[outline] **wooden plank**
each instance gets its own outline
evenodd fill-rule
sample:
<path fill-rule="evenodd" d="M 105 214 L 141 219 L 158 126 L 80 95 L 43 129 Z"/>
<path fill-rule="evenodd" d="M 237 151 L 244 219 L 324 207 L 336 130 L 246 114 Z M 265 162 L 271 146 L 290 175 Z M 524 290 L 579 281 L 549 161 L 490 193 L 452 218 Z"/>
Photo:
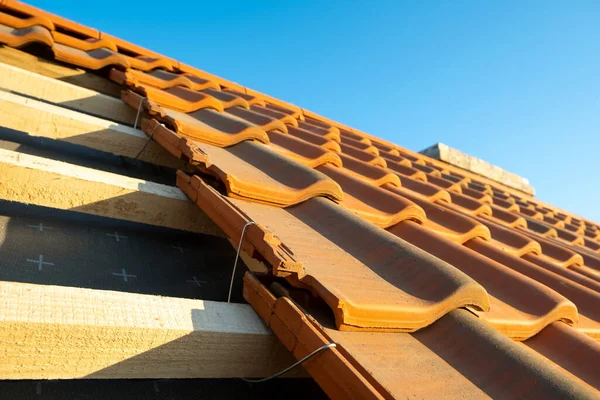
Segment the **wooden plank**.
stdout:
<path fill-rule="evenodd" d="M 0 46 L 0 62 L 24 69 L 35 73 L 66 82 L 117 98 L 120 97 L 121 86 L 103 77 L 79 68 L 57 62 L 43 57 L 39 57 L 21 50 L 5 46 Z"/>
<path fill-rule="evenodd" d="M 136 111 L 119 99 L 68 83 L 9 65 L 0 62 L 0 87 L 19 94 L 23 94 L 61 106 L 92 115 L 133 126 L 136 116 Z"/>
<path fill-rule="evenodd" d="M 137 179 L 8 150 L 0 149 L 0 198 L 6 200 L 120 219 L 176 229 L 220 236 L 225 235 L 208 216 L 187 198 L 185 194 L 178 188 Z"/>
<path fill-rule="evenodd" d="M 0 352 L 2 359 L 0 366 L 0 379 L 147 378 L 219 378 L 268 376 L 292 364 L 294 360 L 249 305 L 164 297 L 88 289 L 7 282 L 0 282 Z M 304 370 L 300 369 L 292 375 L 302 375 Z"/>
<path fill-rule="evenodd" d="M 22 131 L 34 136 L 40 136 L 52 139 L 64 141 L 119 155 L 135 158 L 156 164 L 173 168 L 183 167 L 183 162 L 172 155 L 154 141 L 148 142 L 148 136 L 138 129 L 125 125 L 95 117 L 5 91 L 0 90 L 0 126 Z"/>

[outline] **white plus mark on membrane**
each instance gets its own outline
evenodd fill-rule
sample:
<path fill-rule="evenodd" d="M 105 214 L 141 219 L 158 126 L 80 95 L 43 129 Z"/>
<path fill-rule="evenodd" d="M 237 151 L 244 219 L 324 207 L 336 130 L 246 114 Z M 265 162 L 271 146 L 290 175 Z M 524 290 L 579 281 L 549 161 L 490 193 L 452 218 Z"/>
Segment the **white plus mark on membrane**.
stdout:
<path fill-rule="evenodd" d="M 41 232 L 45 231 L 43 230 L 46 229 L 55 229 L 49 226 L 44 226 L 40 221 L 39 225 L 28 225 L 26 226 L 36 228 Z"/>
<path fill-rule="evenodd" d="M 109 236 L 114 237 L 117 242 L 120 242 L 120 239 L 127 239 L 128 237 L 123 235 L 119 235 L 118 232 L 115 231 L 113 234 L 106 234 L 106 236 Z"/>
<path fill-rule="evenodd" d="M 43 267 L 43 265 L 49 265 L 53 266 L 56 264 L 49 262 L 43 261 L 43 255 L 39 255 L 39 257 L 37 260 L 29 259 L 25 260 L 28 262 L 34 263 L 38 264 L 38 270 L 41 271 L 42 271 Z"/>
<path fill-rule="evenodd" d="M 188 280 L 186 281 L 190 283 L 194 283 L 199 287 L 200 287 L 202 283 L 206 283 L 206 281 L 200 281 L 194 276 L 192 280 Z"/>
<path fill-rule="evenodd" d="M 128 278 L 130 277 L 132 278 L 136 278 L 136 275 L 128 274 L 127 274 L 125 269 L 122 269 L 122 273 L 113 273 L 111 274 L 115 276 L 119 276 L 123 277 L 124 282 L 128 282 Z"/>

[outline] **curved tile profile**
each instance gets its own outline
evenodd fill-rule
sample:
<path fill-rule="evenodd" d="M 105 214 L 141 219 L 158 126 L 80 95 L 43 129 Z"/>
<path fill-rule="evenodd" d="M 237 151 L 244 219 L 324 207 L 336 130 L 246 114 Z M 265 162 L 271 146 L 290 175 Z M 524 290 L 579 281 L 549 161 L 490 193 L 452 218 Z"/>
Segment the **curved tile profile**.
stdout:
<path fill-rule="evenodd" d="M 463 186 L 461 182 L 457 182 L 458 185 L 461 186 L 461 193 L 478 201 L 481 203 L 493 204 L 493 200 L 492 196 L 486 193 L 483 193 Z"/>
<path fill-rule="evenodd" d="M 480 203 L 475 200 L 461 194 L 453 192 L 447 191 L 451 198 L 451 202 L 447 206 L 451 208 L 456 211 L 463 212 L 472 216 L 479 216 L 483 215 L 490 216 L 492 215 L 492 210 L 489 204 L 484 204 Z"/>
<path fill-rule="evenodd" d="M 376 186 L 387 184 L 398 186 L 400 185 L 400 180 L 397 175 L 380 167 L 374 166 L 344 154 L 339 154 L 340 157 L 343 163 L 344 168 L 350 173 L 354 174 L 356 177 Z"/>
<path fill-rule="evenodd" d="M 352 146 L 348 145 L 344 143 L 340 143 L 340 147 L 343 154 L 344 154 L 362 161 L 368 164 L 384 168 L 388 167 L 386 161 L 382 158 L 378 156 L 373 154 L 356 148 Z"/>
<path fill-rule="evenodd" d="M 272 130 L 267 132 L 270 142 L 271 148 L 275 151 L 296 161 L 310 168 L 314 168 L 324 164 L 331 164 L 341 168 L 342 162 L 338 154 L 320 147 L 304 141 L 293 136 Z"/>
<path fill-rule="evenodd" d="M 283 122 L 279 120 L 256 112 L 239 106 L 226 108 L 226 112 L 244 120 L 255 125 L 268 132 L 274 130 L 286 133 L 288 132 L 287 126 Z"/>
<path fill-rule="evenodd" d="M 526 254 L 534 254 L 538 255 L 542 253 L 541 245 L 536 241 L 528 236 L 520 234 L 516 231 L 515 231 L 493 222 L 486 215 L 481 217 L 473 217 L 486 226 L 490 231 L 495 245 L 502 250 L 517 257 L 520 257 Z"/>
<path fill-rule="evenodd" d="M 380 227 L 385 228 L 405 220 L 413 220 L 423 224 L 426 219 L 425 213 L 421 207 L 408 200 L 365 182 L 357 178 L 343 169 L 328 165 L 323 165 L 316 169 L 328 176 L 339 184 L 344 192 L 344 197 L 340 204 L 366 220 Z"/>
<path fill-rule="evenodd" d="M 427 180 L 428 182 L 446 190 L 450 192 L 461 194 L 463 187 L 458 183 L 444 179 L 445 178 L 437 177 L 432 175 L 428 175 Z"/>
<path fill-rule="evenodd" d="M 305 130 L 323 137 L 327 139 L 335 141 L 340 143 L 340 135 L 339 130 L 335 129 L 325 128 L 320 127 L 316 125 L 302 121 L 298 121 L 298 127 Z"/>
<path fill-rule="evenodd" d="M 220 89 L 217 83 L 187 74 L 179 74 L 159 69 L 147 72 L 130 69 L 123 71 L 114 69 L 110 71 L 109 78 L 117 83 L 128 86 L 149 85 L 158 89 L 166 89 L 178 86 L 185 87 L 192 90 L 200 90 L 208 88 Z"/>
<path fill-rule="evenodd" d="M 103 39 L 87 39 L 85 40 L 78 38 L 56 31 L 52 31 L 52 36 L 55 42 L 74 48 L 85 51 L 95 50 L 101 48 L 105 48 L 110 50 L 116 53 L 118 52 L 117 46 L 113 42 Z"/>
<path fill-rule="evenodd" d="M 250 107 L 249 103 L 245 99 L 234 94 L 230 92 L 227 92 L 211 88 L 205 88 L 201 92 L 210 96 L 211 96 L 221 102 L 223 108 L 235 107 L 239 107 L 249 109 Z"/>
<path fill-rule="evenodd" d="M 414 180 L 425 182 L 429 182 L 428 181 L 427 175 L 423 172 L 411 167 L 395 162 L 387 161 L 387 168 L 401 175 L 400 178 L 404 176 L 408 177 Z"/>
<path fill-rule="evenodd" d="M 550 325 L 539 334 L 523 342 L 529 347 L 574 375 L 578 377 L 596 389 L 600 390 L 600 374 L 597 373 L 597 366 L 600 365 L 600 342 L 589 337 L 563 323 L 557 322 Z"/>
<path fill-rule="evenodd" d="M 455 310 L 428 327 L 413 334 L 405 334 L 361 332 L 340 332 L 330 328 L 324 330 L 334 343 L 338 343 L 362 367 L 361 371 L 382 386 L 381 392 L 386 394 L 385 398 L 453 398 L 459 399 L 505 398 L 510 399 L 537 398 L 594 398 L 594 390 L 582 384 L 577 378 L 550 363 L 544 358 L 530 349 L 511 340 L 465 310 Z"/>
<path fill-rule="evenodd" d="M 402 188 L 392 187 L 383 187 L 406 198 L 423 208 L 427 218 L 422 224 L 427 228 L 432 230 L 442 237 L 460 244 L 477 237 L 489 240 L 491 236 L 489 229 L 484 225 L 472 219 L 443 206 L 435 204 L 420 197 Z"/>
<path fill-rule="evenodd" d="M 578 279 L 582 276 L 563 267 L 561 274 L 559 274 L 529 261 L 533 261 L 540 256 L 526 255 L 522 258 L 515 257 L 479 239 L 473 239 L 465 244 L 465 245 L 483 255 L 494 260 L 543 284 L 564 296 L 575 304 L 579 313 L 579 320 L 575 326 L 579 330 L 595 338 L 600 338 L 600 293 L 589 288 L 570 279 L 565 279 L 567 275 L 572 275 Z"/>
<path fill-rule="evenodd" d="M 537 255 L 526 255 L 522 258 L 531 263 L 541 267 L 548 271 L 550 271 L 557 275 L 586 287 L 600 293 L 600 282 L 581 273 L 577 271 L 583 266 L 576 265 L 565 268 L 558 265 L 548 258 Z"/>
<path fill-rule="evenodd" d="M 38 25 L 29 26 L 22 28 L 15 28 L 0 23 L 0 43 L 13 47 L 21 47 L 31 43 L 42 43 L 50 47 L 54 46 L 54 41 L 50 32 L 46 27 Z"/>
<path fill-rule="evenodd" d="M 266 145 L 250 141 L 244 141 L 233 146 L 222 148 L 203 143 L 196 143 L 199 149 L 207 154 L 206 171 L 214 175 L 225 184 L 229 196 L 282 207 L 290 206 L 317 196 L 324 196 L 340 202 L 343 197 L 343 192 L 338 184 L 321 173 L 271 151 Z"/>
<path fill-rule="evenodd" d="M 341 136 L 341 143 L 351 146 L 355 148 L 377 156 L 379 156 L 379 150 L 375 147 L 370 144 L 370 141 L 367 143 L 363 141 L 350 138 L 346 136 Z"/>
<path fill-rule="evenodd" d="M 232 115 L 208 109 L 203 109 L 188 114 L 160 106 L 130 90 L 123 90 L 120 97 L 128 104 L 136 109 L 143 107 L 150 115 L 155 116 L 163 122 L 174 128 L 179 135 L 203 142 L 223 147 L 233 145 L 246 140 L 256 140 L 267 144 L 269 140 L 266 132 L 258 127 Z"/>
<path fill-rule="evenodd" d="M 38 26 L 43 27 L 50 31 L 54 31 L 55 27 L 53 23 L 49 18 L 42 16 L 32 16 L 23 18 L 19 18 L 15 16 L 2 12 L 0 12 L 0 25 L 3 25 L 17 29 L 21 29 L 28 28 L 34 26 Z"/>
<path fill-rule="evenodd" d="M 446 191 L 436 186 L 423 181 L 415 180 L 406 176 L 402 176 L 401 181 L 401 186 L 406 189 L 419 196 L 431 202 L 450 203 L 451 199 L 450 194 Z"/>
<path fill-rule="evenodd" d="M 387 162 L 392 161 L 397 163 L 408 167 L 412 167 L 412 163 L 411 161 L 396 154 L 389 153 L 383 152 L 384 153 L 380 153 L 383 159 L 384 158 Z"/>
<path fill-rule="evenodd" d="M 387 230 L 416 246 L 458 268 L 483 286 L 490 296 L 490 310 L 486 312 L 473 311 L 481 318 L 485 320 L 501 332 L 516 340 L 524 340 L 536 334 L 549 324 L 556 321 L 562 321 L 573 324 L 578 320 L 577 309 L 574 304 L 559 294 L 534 280 L 512 270 L 505 266 L 485 257 L 470 249 L 442 238 L 427 229 L 412 222 L 408 221 L 396 225 Z"/>
<path fill-rule="evenodd" d="M 57 43 L 53 44 L 52 49 L 56 60 L 72 64 L 89 69 L 96 70 L 110 66 L 118 66 L 121 68 L 129 68 L 131 64 L 126 57 L 107 48 L 100 48 L 88 51 L 81 50 Z"/>
<path fill-rule="evenodd" d="M 135 92 L 146 97 L 150 101 L 167 108 L 185 113 L 190 113 L 205 108 L 211 108 L 218 111 L 223 111 L 224 109 L 222 102 L 214 97 L 204 93 L 177 86 L 165 89 L 158 89 L 148 85 L 140 85 L 130 88 Z"/>
<path fill-rule="evenodd" d="M 237 90 L 229 88 L 223 88 L 222 92 L 234 95 L 243 99 L 248 103 L 246 104 L 253 105 L 263 106 L 265 105 L 265 101 L 261 98 L 259 96 L 255 96 L 244 92 L 241 92 Z M 219 87 L 215 87 L 216 90 L 219 90 Z"/>
<path fill-rule="evenodd" d="M 230 200 L 252 220 L 261 222 L 287 246 L 304 268 L 303 273 L 297 275 L 300 282 L 311 287 L 333 310 L 338 328 L 344 330 L 358 329 L 412 331 L 425 327 L 451 310 L 469 305 L 482 310 L 489 309 L 489 299 L 484 289 L 466 275 L 442 261 L 424 252 L 325 199 L 319 197 L 282 209 L 235 199 Z"/>
<path fill-rule="evenodd" d="M 325 138 L 316 134 L 307 131 L 303 129 L 291 126 L 288 126 L 288 133 L 293 136 L 297 138 L 301 139 L 307 142 L 324 148 L 325 149 L 340 153 L 341 151 L 339 143 Z"/>
<path fill-rule="evenodd" d="M 279 112 L 275 110 L 271 109 L 259 104 L 251 104 L 250 109 L 260 114 L 268 116 L 279 120 L 285 124 L 290 125 L 294 127 L 298 127 L 298 120 L 291 115 Z"/>

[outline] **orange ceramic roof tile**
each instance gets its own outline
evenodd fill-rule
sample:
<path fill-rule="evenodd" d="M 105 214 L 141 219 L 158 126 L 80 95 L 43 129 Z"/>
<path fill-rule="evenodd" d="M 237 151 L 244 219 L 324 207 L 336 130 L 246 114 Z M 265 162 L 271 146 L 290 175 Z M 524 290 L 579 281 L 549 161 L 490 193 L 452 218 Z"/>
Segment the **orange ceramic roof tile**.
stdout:
<path fill-rule="evenodd" d="M 111 66 L 118 66 L 122 68 L 127 68 L 131 65 L 128 59 L 124 56 L 114 52 L 106 48 L 100 48 L 88 51 L 81 50 L 57 43 L 54 43 L 52 49 L 56 60 L 77 65 L 89 69 L 95 70 Z"/>
<path fill-rule="evenodd" d="M 597 253 L 600 252 L 600 243 L 591 240 L 585 237 L 579 237 L 584 240 L 583 246 L 589 250 Z M 578 244 L 580 243 L 575 243 Z"/>
<path fill-rule="evenodd" d="M 273 103 L 272 99 L 269 99 L 265 106 L 271 109 L 291 116 L 300 121 L 303 121 L 301 109 L 292 109 L 288 108 L 288 105 L 284 106 L 277 104 Z M 247 94 L 257 94 L 259 93 L 246 89 Z M 338 140 L 339 142 L 339 137 Z"/>
<path fill-rule="evenodd" d="M 388 166 L 385 160 L 377 155 L 358 149 L 352 146 L 348 145 L 344 143 L 340 143 L 340 147 L 343 153 L 349 156 L 353 157 L 357 159 L 365 162 L 371 165 L 378 166 L 385 168 Z"/>
<path fill-rule="evenodd" d="M 598 313 L 600 309 L 600 293 L 569 279 L 565 279 L 565 275 L 572 274 L 576 277 L 578 274 L 567 269 L 563 268 L 560 275 L 546 268 L 530 262 L 539 260 L 539 256 L 530 255 L 526 255 L 522 258 L 515 257 L 479 239 L 474 239 L 466 243 L 466 245 L 481 254 L 492 259 L 545 285 L 569 299 L 576 305 L 579 312 L 579 320 L 576 325 L 576 328 L 593 337 L 598 337 L 600 334 L 600 326 L 598 317 Z"/>
<path fill-rule="evenodd" d="M 321 198 L 314 198 L 295 206 L 280 210 L 256 203 L 233 200 L 234 204 L 255 221 L 262 221 L 290 250 L 304 266 L 303 272 L 297 275 L 302 283 L 310 286 L 333 310 L 338 328 L 343 329 L 359 328 L 410 331 L 429 324 L 460 304 L 471 305 L 484 310 L 488 308 L 488 298 L 483 288 L 455 269 L 398 239 L 394 236 L 355 216 L 329 201 Z M 435 287 L 425 284 L 433 280 L 437 282 Z"/>
<path fill-rule="evenodd" d="M 174 132 L 158 122 L 156 119 L 152 119 L 142 118 L 141 124 L 141 128 L 147 135 L 151 137 L 164 148 L 177 158 L 184 159 L 193 165 L 205 160 L 205 155 L 198 150 L 193 152 L 192 147 L 195 151 L 197 147 L 188 140 L 179 136 Z"/>
<path fill-rule="evenodd" d="M 508 211 L 518 213 L 520 212 L 520 207 L 516 204 L 513 201 L 512 203 L 496 196 L 493 196 L 492 201 L 493 199 L 493 204 L 494 204 Z"/>
<path fill-rule="evenodd" d="M 211 81 L 188 74 L 179 74 L 159 69 L 149 72 L 145 72 L 132 69 L 124 71 L 116 69 L 112 69 L 109 75 L 110 79 L 120 84 L 130 86 L 149 85 L 159 89 L 166 89 L 177 86 L 181 86 L 193 90 L 201 90 L 207 88 L 219 89 L 219 85 L 215 82 Z"/>
<path fill-rule="evenodd" d="M 488 195 L 493 196 L 494 194 L 489 185 L 482 185 L 478 183 L 471 181 L 468 185 L 469 188 L 475 191 L 477 191 Z"/>
<path fill-rule="evenodd" d="M 406 176 L 402 176 L 401 184 L 403 188 L 411 191 L 411 192 L 432 202 L 439 202 L 450 203 L 451 199 L 450 194 L 446 191 L 436 186 L 429 183 L 418 180 L 413 179 Z"/>
<path fill-rule="evenodd" d="M 490 221 L 488 217 L 484 216 L 473 218 L 485 225 L 489 230 L 494 241 L 492 244 L 503 251 L 516 256 L 516 257 L 520 257 L 526 254 L 541 254 L 542 250 L 540 244 L 527 236 L 517 233 L 519 232 L 499 224 Z"/>
<path fill-rule="evenodd" d="M 542 249 L 542 257 L 547 257 L 555 264 L 564 268 L 574 265 L 582 265 L 584 264 L 582 256 L 566 246 L 563 246 L 550 239 L 545 238 L 538 235 L 532 234 L 524 230 L 521 230 L 522 233 L 530 237 L 540 244 Z"/>
<path fill-rule="evenodd" d="M 185 113 L 190 113 L 205 108 L 211 108 L 220 111 L 224 111 L 224 106 L 219 100 L 212 96 L 201 92 L 188 89 L 184 87 L 173 87 L 166 89 L 159 89 L 146 85 L 141 85 L 137 86 L 133 86 L 132 90 L 145 97 L 151 102 L 167 108 Z"/>
<path fill-rule="evenodd" d="M 492 210 L 492 215 L 485 217 L 493 221 L 513 228 L 520 227 L 527 228 L 527 221 L 522 217 L 516 214 L 507 211 L 495 205 L 491 204 L 490 206 Z"/>
<path fill-rule="evenodd" d="M 270 131 L 275 130 L 284 133 L 288 133 L 287 126 L 281 121 L 277 119 L 269 117 L 251 110 L 238 106 L 232 106 L 234 107 L 229 107 L 224 111 L 227 113 L 233 115 L 259 127 L 265 131 Z"/>
<path fill-rule="evenodd" d="M 54 43 L 51 33 L 45 27 L 36 25 L 24 28 L 15 28 L 0 23 L 0 43 L 5 44 L 11 47 L 21 47 L 31 43 L 35 43 L 37 42 L 46 44 L 48 46 L 52 47 Z"/>
<path fill-rule="evenodd" d="M 257 96 L 252 95 L 238 91 L 233 89 L 226 88 L 222 90 L 224 93 L 228 93 L 234 95 L 243 99 L 250 105 L 255 104 L 260 106 L 264 106 L 265 104 L 264 100 Z M 215 87 L 216 90 L 220 89 L 217 87 Z"/>
<path fill-rule="evenodd" d="M 82 39 L 78 38 L 56 31 L 51 32 L 53 38 L 55 42 L 77 49 L 85 51 L 96 50 L 94 49 L 104 48 L 108 49 L 114 52 L 118 52 L 117 46 L 113 42 L 102 39 Z"/>
<path fill-rule="evenodd" d="M 481 203 L 493 204 L 493 200 L 492 197 L 488 194 L 481 192 L 476 191 L 467 187 L 462 187 L 462 184 L 461 187 L 461 193 L 465 195 L 475 199 Z"/>
<path fill-rule="evenodd" d="M 299 359 L 305 357 L 313 351 L 324 345 L 332 342 L 330 338 L 320 332 L 304 314 L 291 300 L 285 297 L 277 299 L 255 278 L 247 273 L 244 278 L 243 296 L 255 309 L 285 346 L 291 352 Z M 304 366 L 328 395 L 335 399 L 342 399 L 355 397 L 365 399 L 381 399 L 385 396 L 348 360 L 338 348 L 333 348 L 325 351 L 316 359 L 307 361 Z"/>
<path fill-rule="evenodd" d="M 539 220 L 543 221 L 543 214 L 535 210 L 533 210 L 529 208 L 524 207 L 524 206 L 517 203 L 517 205 L 519 205 L 519 213 L 532 219 Z M 528 219 L 528 225 L 530 221 Z"/>
<path fill-rule="evenodd" d="M 185 113 L 160 106 L 128 89 L 121 92 L 122 99 L 137 110 L 141 103 L 143 107 L 150 115 L 154 116 L 175 129 L 178 134 L 193 139 L 220 146 L 229 146 L 245 140 L 253 139 L 266 143 L 270 142 L 266 132 L 262 129 L 230 114 L 220 112 L 210 109 L 203 109 L 190 113 Z"/>
<path fill-rule="evenodd" d="M 594 340 L 562 323 L 557 322 L 550 325 L 540 334 L 535 336 L 524 343 L 529 347 L 574 375 L 579 377 L 596 389 L 600 390 L 600 376 L 595 368 L 600 362 L 600 342 Z"/>
<path fill-rule="evenodd" d="M 462 193 L 462 188 L 460 184 L 455 182 L 449 181 L 440 177 L 438 177 L 431 175 L 427 175 L 427 182 L 431 183 L 444 189 L 450 192 L 458 193 Z"/>
<path fill-rule="evenodd" d="M 339 346 L 304 364 L 326 390 L 346 399 L 348 393 L 361 393 L 374 398 L 389 397 L 407 387 L 415 394 L 415 376 L 425 376 L 427 384 L 418 391 L 423 394 L 449 393 L 505 395 L 508 381 L 491 369 L 494 379 L 483 379 L 491 360 L 506 360 L 504 376 L 532 377 L 537 393 L 544 388 L 584 391 L 591 379 L 586 370 L 565 362 L 568 352 L 539 350 L 546 358 L 508 341 L 507 335 L 516 339 L 562 337 L 581 347 L 586 341 L 579 331 L 600 339 L 600 278 L 600 235 L 597 225 L 485 178 L 413 152 L 305 110 L 108 35 L 11 0 L 0 0 L 0 42 L 16 47 L 35 41 L 49 46 L 57 60 L 93 70 L 115 65 L 109 76 L 118 83 L 136 89 L 146 97 L 124 90 L 123 99 L 134 108 L 142 107 L 153 119 L 141 118 L 141 129 L 173 155 L 222 180 L 229 197 L 222 195 L 195 176 L 178 173 L 178 184 L 235 242 L 247 221 L 257 222 L 248 228 L 241 248 L 272 266 L 272 274 L 323 299 L 333 311 L 338 329 L 413 331 L 417 333 L 343 332 L 317 322 L 287 298 L 277 299 L 256 288 L 251 302 L 286 346 L 299 358 L 326 342 L 337 341 Z M 574 323 L 577 317 L 573 304 L 580 310 L 575 328 L 555 329 L 560 319 Z M 510 395 L 528 393 L 523 383 L 510 386 Z M 490 329 L 460 307 L 468 307 L 496 330 Z M 455 349 L 472 349 L 475 342 L 481 348 L 470 357 Z M 406 352 L 382 358 L 403 342 Z M 420 368 L 416 371 L 408 367 L 413 356 Z M 398 367 L 390 374 L 387 360 Z M 398 380 L 399 375 L 411 380 L 409 385 Z"/>
<path fill-rule="evenodd" d="M 461 244 L 473 238 L 479 237 L 488 240 L 492 238 L 489 229 L 484 225 L 472 219 L 445 207 L 435 204 L 404 188 L 385 185 L 384 188 L 400 195 L 410 200 L 421 207 L 425 212 L 427 218 L 422 224 L 429 229 L 434 231 L 441 236 L 447 239 Z"/>
<path fill-rule="evenodd" d="M 565 223 L 564 229 L 568 230 L 574 233 L 581 235 L 583 235 L 586 229 L 587 228 L 583 225 L 579 225 L 579 226 L 569 223 L 564 220 L 563 220 Z"/>
<path fill-rule="evenodd" d="M 51 20 L 44 16 L 28 16 L 24 18 L 17 17 L 9 14 L 3 11 L 0 15 L 0 24 L 10 27 L 18 29 L 22 29 L 27 28 L 38 25 L 38 26 L 43 27 L 50 31 L 55 30 L 55 26 Z"/>
<path fill-rule="evenodd" d="M 298 121 L 293 116 L 276 111 L 258 104 L 250 102 L 251 104 L 250 109 L 260 114 L 268 116 L 279 120 L 288 125 L 296 127 L 298 126 Z"/>
<path fill-rule="evenodd" d="M 387 170 L 380 167 L 371 165 L 359 160 L 341 153 L 340 156 L 344 167 L 348 172 L 353 174 L 357 177 L 376 186 L 380 186 L 385 184 L 389 184 L 397 186 L 400 186 L 400 180 L 397 175 Z"/>
<path fill-rule="evenodd" d="M 275 334 L 298 359 L 323 345 L 334 342 L 338 345 L 331 353 L 323 352 L 323 361 L 311 360 L 303 365 L 331 398 L 401 398 L 412 395 L 423 398 L 439 397 L 441 392 L 447 397 L 457 398 L 508 397 L 516 398 L 542 396 L 586 397 L 593 393 L 590 388 L 564 370 L 544 361 L 542 357 L 487 327 L 466 311 L 453 311 L 428 328 L 414 334 L 398 333 L 344 332 L 333 329 L 325 320 L 322 324 L 312 316 L 306 314 L 288 297 L 275 298 L 257 279 L 248 274 L 244 277 L 244 296 L 271 328 Z M 489 367 L 489 360 L 495 360 L 494 368 Z M 499 381 L 496 376 L 505 377 Z"/>
<path fill-rule="evenodd" d="M 447 173 L 443 173 L 442 172 L 441 177 L 445 179 L 453 182 L 458 183 L 463 187 L 467 186 L 470 181 L 470 178 L 458 177 L 454 175 Z"/>
<path fill-rule="evenodd" d="M 226 148 L 221 148 L 208 144 L 197 142 L 197 147 L 208 157 L 204 168 L 224 183 L 230 196 L 247 199 L 278 206 L 289 206 L 306 200 L 316 196 L 326 196 L 341 202 L 343 195 L 342 191 L 338 184 L 321 173 L 272 151 L 265 144 L 249 141 L 245 141 Z"/>
<path fill-rule="evenodd" d="M 53 14 L 44 11 L 24 3 L 18 1 L 8 0 L 3 0 L 0 4 L 3 9 L 7 12 L 16 12 L 21 15 L 25 15 L 27 17 L 37 17 L 46 21 L 52 22 L 53 26 L 52 28 L 59 28 L 76 33 L 80 35 L 85 35 L 91 38 L 100 39 L 99 31 L 74 22 Z"/>
<path fill-rule="evenodd" d="M 367 183 L 342 169 L 327 165 L 322 165 L 316 169 L 331 178 L 339 184 L 344 192 L 343 199 L 340 204 L 366 220 L 380 227 L 385 228 L 405 220 L 411 220 L 423 223 L 426 219 L 425 213 L 423 209 L 409 200 L 373 185 Z"/>
<path fill-rule="evenodd" d="M 409 167 L 412 167 L 412 162 L 409 160 L 405 158 L 399 156 L 384 152 L 381 152 L 380 155 L 387 161 L 393 161 L 401 165 Z"/>
<path fill-rule="evenodd" d="M 457 211 L 464 212 L 471 215 L 475 216 L 484 215 L 492 215 L 492 210 L 489 204 L 481 203 L 469 197 L 455 192 L 450 191 L 446 192 L 451 196 L 451 203 L 447 206 Z"/>
<path fill-rule="evenodd" d="M 578 320 L 577 311 L 575 305 L 559 294 L 534 280 L 511 270 L 507 267 L 483 256 L 468 248 L 439 237 L 429 230 L 410 222 L 406 222 L 387 229 L 414 245 L 443 260 L 461 270 L 483 285 L 490 296 L 490 312 L 474 312 L 481 318 L 485 320 L 501 332 L 514 339 L 523 340 L 533 336 L 550 323 L 561 320 L 573 324 Z"/>
<path fill-rule="evenodd" d="M 297 137 L 272 130 L 267 132 L 271 145 L 271 149 L 278 152 L 283 155 L 291 158 L 311 168 L 328 163 L 342 168 L 342 161 L 339 155 L 331 151 L 296 138 Z"/>
<path fill-rule="evenodd" d="M 370 145 L 374 144 L 370 139 L 362 135 L 360 135 L 344 129 L 340 129 L 340 137 L 342 138 L 346 138 L 351 139 L 355 141 L 361 142 L 365 144 Z"/>
<path fill-rule="evenodd" d="M 532 232 L 544 237 L 558 237 L 558 233 L 556 229 L 538 220 L 533 219 L 528 217 L 524 217 L 527 222 L 527 229 Z"/>
<path fill-rule="evenodd" d="M 250 107 L 249 103 L 245 99 L 234 94 L 230 92 L 217 90 L 212 88 L 205 88 L 201 92 L 211 96 L 221 102 L 224 108 L 234 107 L 237 106 L 249 109 Z"/>
<path fill-rule="evenodd" d="M 340 142 L 371 154 L 375 156 L 379 156 L 379 150 L 375 147 L 369 144 L 349 138 L 342 136 Z"/>
<path fill-rule="evenodd" d="M 416 163 L 414 165 L 413 163 L 413 168 L 422 171 L 430 176 L 441 178 L 442 174 L 441 172 L 431 167 L 424 165 Z"/>
<path fill-rule="evenodd" d="M 404 176 L 408 177 L 414 180 L 425 182 L 428 182 L 428 179 L 425 173 L 417 170 L 411 167 L 408 167 L 402 164 L 392 161 L 386 162 L 388 168 L 393 171 L 401 174 L 400 179 Z"/>
<path fill-rule="evenodd" d="M 578 265 L 574 265 L 576 266 L 572 266 L 568 267 L 569 269 L 597 282 L 600 284 L 600 271 L 597 270 L 593 268 L 591 268 L 585 265 L 582 266 Z M 600 287 L 597 289 L 600 290 Z M 589 284 L 588 287 L 590 286 Z"/>

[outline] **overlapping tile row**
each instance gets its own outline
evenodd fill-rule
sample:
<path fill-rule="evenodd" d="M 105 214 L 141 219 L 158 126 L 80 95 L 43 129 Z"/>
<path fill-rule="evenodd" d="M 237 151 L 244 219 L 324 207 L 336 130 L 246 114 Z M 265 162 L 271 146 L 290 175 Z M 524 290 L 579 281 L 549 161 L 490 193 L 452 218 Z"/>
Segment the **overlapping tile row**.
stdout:
<path fill-rule="evenodd" d="M 599 385 L 588 367 L 598 361 L 600 330 L 600 230 L 598 225 L 555 208 L 482 177 L 388 143 L 304 110 L 125 42 L 17 2 L 0 1 L 0 42 L 16 48 L 34 42 L 50 46 L 56 59 L 90 69 L 104 68 L 111 80 L 123 85 L 122 99 L 139 112 L 138 127 L 177 157 L 197 167 L 197 175 L 178 174 L 178 185 L 235 241 L 239 241 L 244 226 L 251 221 L 241 245 L 250 254 L 268 262 L 274 275 L 321 298 L 333 312 L 336 330 L 297 314 L 297 321 L 283 321 L 289 331 L 272 326 L 270 316 L 277 315 L 272 300 L 264 317 L 283 342 L 300 339 L 304 331 L 317 329 L 320 339 L 305 342 L 297 355 L 309 352 L 326 338 L 347 345 L 329 361 L 352 372 L 348 382 L 319 370 L 324 386 L 357 385 L 357 392 L 385 397 L 399 392 L 393 381 L 382 375 L 366 377 L 365 371 L 376 368 L 352 342 L 358 340 L 374 343 L 384 339 L 391 347 L 409 340 L 413 349 L 420 337 L 443 338 L 444 332 L 468 326 L 484 345 L 503 343 L 494 348 L 505 350 L 506 369 L 526 375 L 539 373 L 540 356 L 522 353 L 517 343 L 505 346 L 505 336 L 523 342 L 551 362 L 546 378 L 552 376 L 574 390 Z M 441 367 L 445 349 L 437 347 L 422 357 L 436 358 L 430 373 L 453 375 L 452 368 Z M 559 344 L 566 339 L 581 351 L 582 363 L 569 362 L 569 350 Z M 201 177 L 210 175 L 222 183 L 222 192 L 206 184 Z M 473 380 L 457 380 L 455 390 L 473 390 Z M 502 385 L 490 390 L 483 381 L 474 385 L 488 394 L 502 390 Z M 481 366 L 449 363 L 460 372 Z M 505 389 L 514 396 L 524 389 L 524 385 Z M 485 326 L 492 326 L 499 336 L 492 339 Z M 380 331 L 415 332 L 414 336 Z M 570 379 L 586 381 L 575 388 Z M 247 297 L 259 312 L 260 304 Z M 456 309 L 467 308 L 473 315 Z"/>
<path fill-rule="evenodd" d="M 336 348 L 326 350 L 303 365 L 330 397 L 342 399 L 352 398 L 371 399 L 416 397 L 427 398 L 595 398 L 600 383 L 594 371 L 598 361 L 598 343 L 584 336 L 575 339 L 576 331 L 563 329 L 564 324 L 556 323 L 524 345 L 513 341 L 482 322 L 465 310 L 453 310 L 428 327 L 415 333 L 347 332 L 334 329 L 325 318 L 319 317 L 304 296 L 298 296 L 272 284 L 269 290 L 255 277 L 247 273 L 244 279 L 244 296 L 287 348 L 299 359 L 325 344 L 336 343 Z"/>

